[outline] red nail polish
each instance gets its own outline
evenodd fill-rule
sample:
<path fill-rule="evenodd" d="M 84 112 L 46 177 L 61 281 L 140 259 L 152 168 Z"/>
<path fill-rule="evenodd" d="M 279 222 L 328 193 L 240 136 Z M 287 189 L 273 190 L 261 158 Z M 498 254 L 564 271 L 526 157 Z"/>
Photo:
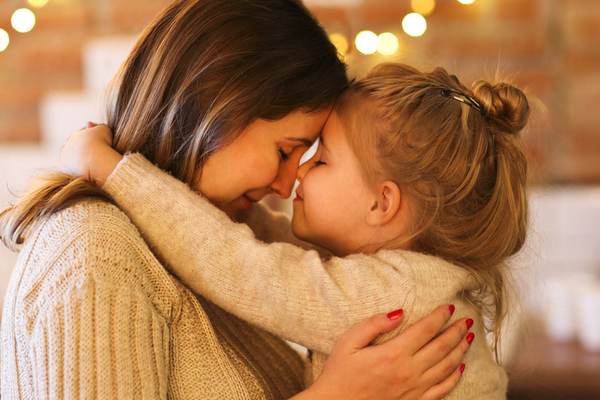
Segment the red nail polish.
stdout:
<path fill-rule="evenodd" d="M 473 319 L 470 318 L 466 320 L 466 323 L 467 329 L 470 329 L 473 325 L 474 322 Z"/>
<path fill-rule="evenodd" d="M 403 310 L 401 309 L 394 311 L 388 314 L 387 315 L 388 318 L 393 321 L 401 317 L 403 313 Z"/>
<path fill-rule="evenodd" d="M 466 364 L 461 364 L 460 369 L 461 374 L 463 374 L 464 371 L 466 366 L 464 365 Z"/>
<path fill-rule="evenodd" d="M 476 336 L 472 332 L 467 335 L 466 339 L 469 345 L 473 342 L 474 336 Z"/>
<path fill-rule="evenodd" d="M 453 314 L 455 310 L 455 306 L 454 305 L 450 305 L 449 308 L 451 315 Z"/>

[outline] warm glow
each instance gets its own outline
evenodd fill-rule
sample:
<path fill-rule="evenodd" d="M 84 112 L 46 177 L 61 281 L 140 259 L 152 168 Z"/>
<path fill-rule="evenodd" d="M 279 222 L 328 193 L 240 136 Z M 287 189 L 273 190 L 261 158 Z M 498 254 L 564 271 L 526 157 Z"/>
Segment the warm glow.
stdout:
<path fill-rule="evenodd" d="M 379 42 L 378 50 L 381 54 L 388 55 L 392 55 L 397 51 L 398 47 L 398 40 L 394 34 L 390 33 L 383 33 L 377 37 Z"/>
<path fill-rule="evenodd" d="M 0 30 L 0 52 L 4 51 L 7 47 L 9 44 L 9 36 L 7 32 L 5 30 L 1 29 Z"/>
<path fill-rule="evenodd" d="M 471 4 L 475 1 L 473 0 L 457 0 L 462 4 Z"/>
<path fill-rule="evenodd" d="M 413 11 L 423 16 L 427 16 L 431 14 L 435 8 L 435 0 L 411 0 L 411 4 Z"/>
<path fill-rule="evenodd" d="M 12 27 L 17 31 L 23 33 L 28 32 L 34 27 L 35 23 L 35 15 L 30 10 L 26 9 L 19 9 L 15 11 L 11 19 Z"/>
<path fill-rule="evenodd" d="M 329 36 L 330 41 L 334 44 L 340 54 L 344 55 L 347 53 L 349 45 L 348 42 L 347 38 L 342 34 L 338 33 L 334 33 Z"/>
<path fill-rule="evenodd" d="M 402 24 L 404 31 L 409 35 L 415 37 L 420 36 L 426 31 L 427 27 L 426 21 L 424 17 L 417 13 L 410 13 L 403 19 Z"/>
<path fill-rule="evenodd" d="M 44 6 L 48 3 L 49 0 L 27 0 L 28 3 L 33 7 L 40 8 Z"/>
<path fill-rule="evenodd" d="M 379 42 L 378 38 L 376 34 L 370 31 L 361 31 L 357 36 L 355 42 L 357 48 L 361 53 L 366 54 L 372 54 L 377 50 L 379 46 Z"/>

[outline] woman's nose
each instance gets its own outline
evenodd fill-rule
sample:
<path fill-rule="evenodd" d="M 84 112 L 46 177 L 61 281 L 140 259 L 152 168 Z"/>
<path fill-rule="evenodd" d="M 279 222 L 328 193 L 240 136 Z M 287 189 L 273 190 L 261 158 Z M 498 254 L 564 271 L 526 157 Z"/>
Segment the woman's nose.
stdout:
<path fill-rule="evenodd" d="M 307 173 L 310 168 L 310 165 L 312 165 L 312 160 L 309 160 L 300 165 L 297 172 L 297 178 L 298 182 L 302 182 L 306 173 Z"/>
<path fill-rule="evenodd" d="M 283 199 L 289 198 L 292 192 L 295 183 L 297 168 L 291 160 L 281 166 L 279 170 L 276 178 L 273 182 L 270 187 L 272 193 L 279 197 Z"/>

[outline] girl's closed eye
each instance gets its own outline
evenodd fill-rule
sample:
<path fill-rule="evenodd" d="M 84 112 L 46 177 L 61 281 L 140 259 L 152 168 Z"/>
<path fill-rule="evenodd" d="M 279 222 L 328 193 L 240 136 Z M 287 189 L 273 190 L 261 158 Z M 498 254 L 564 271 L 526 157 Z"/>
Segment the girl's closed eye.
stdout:
<path fill-rule="evenodd" d="M 326 165 L 326 163 L 322 161 L 318 160 L 320 161 L 317 161 L 313 164 L 316 166 L 322 165 Z"/>

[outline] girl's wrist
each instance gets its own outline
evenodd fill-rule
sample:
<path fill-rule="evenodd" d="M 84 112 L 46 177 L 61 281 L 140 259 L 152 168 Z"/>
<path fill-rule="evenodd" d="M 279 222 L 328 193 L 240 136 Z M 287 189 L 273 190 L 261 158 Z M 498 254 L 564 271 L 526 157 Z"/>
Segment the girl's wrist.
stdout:
<path fill-rule="evenodd" d="M 108 178 L 114 171 L 119 163 L 123 158 L 123 156 L 112 148 L 104 145 L 102 148 L 92 152 L 89 158 L 89 178 L 97 187 L 102 188 L 102 187 Z"/>

